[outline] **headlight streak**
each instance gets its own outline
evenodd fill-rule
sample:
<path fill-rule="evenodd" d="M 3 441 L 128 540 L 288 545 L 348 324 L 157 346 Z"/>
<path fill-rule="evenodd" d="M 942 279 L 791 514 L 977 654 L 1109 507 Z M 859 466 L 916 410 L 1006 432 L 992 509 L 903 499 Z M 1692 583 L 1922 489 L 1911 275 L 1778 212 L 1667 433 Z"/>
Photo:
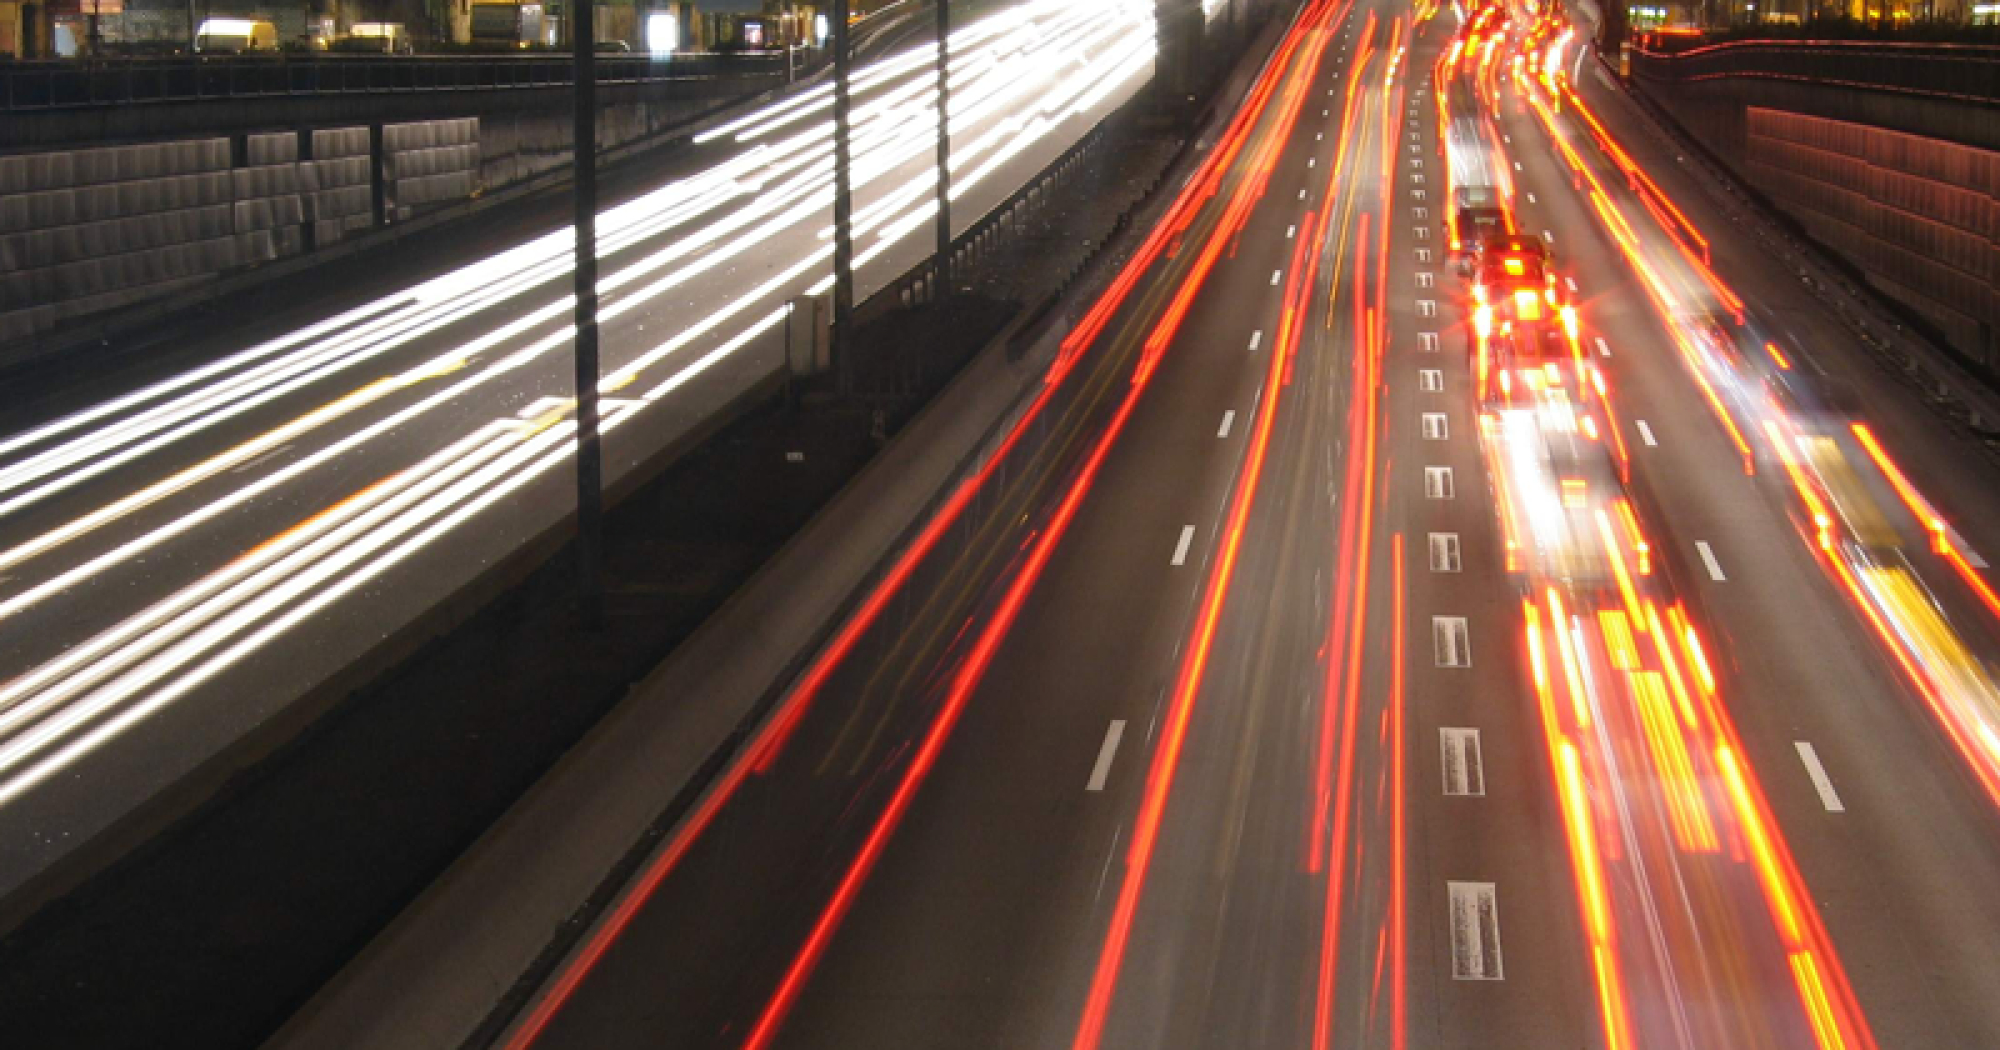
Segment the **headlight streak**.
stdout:
<path fill-rule="evenodd" d="M 486 507 L 566 462 L 570 421 L 520 435 L 518 423 L 487 424 L 447 447 L 451 469 L 435 457 L 396 473 L 0 687 L 0 805 L 9 802 L 170 700 L 185 694 L 362 584 L 401 563 Z M 4 450 L 30 449 L 108 418 L 118 421 L 6 467 L 15 478 L 102 473 L 482 311 L 568 272 L 566 231 L 546 237 L 208 367 L 7 440 Z M 102 525 L 274 451 L 396 391 L 470 368 L 466 375 L 176 517 L 0 601 L 2 621 L 249 503 L 567 345 L 566 295 L 407 372 L 381 379 L 1 553 L 0 566 L 27 563 Z M 810 140 L 787 150 L 758 143 L 708 173 L 666 188 L 696 195 L 667 206 L 660 191 L 608 213 L 600 250 L 637 243 L 752 193 L 755 200 L 606 278 L 600 288 L 613 293 L 688 255 L 700 256 L 650 283 L 607 299 L 606 317 L 630 310 L 830 207 L 830 166 L 810 154 Z M 984 136 L 976 149 L 993 151 L 978 174 L 990 173 L 1079 114 L 1146 71 L 1152 48 L 1100 44 L 1147 33 L 1151 13 L 1132 3 L 1067 15 L 1045 0 L 1005 19 L 1014 54 L 1046 65 L 1037 116 Z M 601 389 L 617 391 L 702 337 L 719 343 L 661 378 L 640 399 L 607 405 L 606 431 L 783 323 L 789 305 L 769 301 L 824 262 L 830 250 L 821 246 L 605 377 Z M 912 133 L 900 124 L 910 108 L 883 106 L 869 129 L 868 174 L 872 182 L 928 155 L 936 117 Z M 967 99 L 1037 105 L 992 55 L 972 53 L 961 58 L 984 71 L 965 88 Z M 408 502 L 475 467 L 480 471 L 395 518 L 383 518 L 389 492 Z M 898 221 L 861 255 L 857 268 L 897 245 L 916 225 Z M 480 355 L 550 325 L 554 329 L 496 360 L 479 362 Z M 729 335 L 717 330 L 748 310 L 754 319 Z M 1051 23 L 1072 30 L 1063 42 L 1041 35 Z M 928 59 L 908 63 L 927 85 Z M 119 413 L 162 400 L 132 418 Z M 896 195 L 884 218 L 911 198 Z M 415 471 L 423 486 L 404 491 Z"/>

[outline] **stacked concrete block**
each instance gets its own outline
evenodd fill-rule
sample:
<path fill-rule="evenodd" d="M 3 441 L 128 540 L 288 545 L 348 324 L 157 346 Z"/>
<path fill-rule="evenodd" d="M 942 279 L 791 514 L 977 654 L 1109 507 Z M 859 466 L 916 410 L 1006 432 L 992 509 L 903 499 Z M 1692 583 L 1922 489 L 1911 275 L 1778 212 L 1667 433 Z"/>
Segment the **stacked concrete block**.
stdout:
<path fill-rule="evenodd" d="M 479 119 L 466 118 L 388 125 L 383 128 L 384 201 L 386 215 L 397 221 L 407 220 L 435 206 L 472 197 L 480 186 Z"/>
<path fill-rule="evenodd" d="M 300 163 L 304 200 L 304 221 L 312 224 L 316 244 L 323 247 L 374 225 L 369 129 L 365 127 L 314 130 L 311 134 L 311 160 Z"/>

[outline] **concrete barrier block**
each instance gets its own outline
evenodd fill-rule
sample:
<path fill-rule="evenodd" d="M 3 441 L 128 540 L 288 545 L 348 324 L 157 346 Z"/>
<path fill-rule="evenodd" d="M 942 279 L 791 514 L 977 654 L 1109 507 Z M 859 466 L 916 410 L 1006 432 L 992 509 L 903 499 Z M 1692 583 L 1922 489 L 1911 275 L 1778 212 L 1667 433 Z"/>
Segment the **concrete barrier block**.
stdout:
<path fill-rule="evenodd" d="M 298 135 L 291 133 L 251 134 L 246 141 L 246 157 L 249 164 L 255 166 L 294 163 L 298 158 Z"/>

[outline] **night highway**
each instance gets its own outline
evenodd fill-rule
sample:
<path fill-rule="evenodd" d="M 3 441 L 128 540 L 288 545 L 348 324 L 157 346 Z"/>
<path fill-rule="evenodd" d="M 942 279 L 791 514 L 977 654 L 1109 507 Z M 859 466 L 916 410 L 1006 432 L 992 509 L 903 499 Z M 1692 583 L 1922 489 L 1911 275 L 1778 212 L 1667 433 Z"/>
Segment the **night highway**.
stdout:
<path fill-rule="evenodd" d="M 1990 463 L 1877 365 L 1650 136 L 1571 26 L 1496 7 L 1458 14 L 1362 1 L 1308 5 L 1182 195 L 1074 330 L 1042 392 L 941 509 L 503 1038 L 500 1045 L 1483 1046 L 1976 1046 L 2000 1039 L 1984 947 L 1996 931 L 1991 654 L 1999 610 L 1980 561 Z M 1455 206 L 1469 185 L 1490 188 L 1525 260 L 1466 256 Z"/>
<path fill-rule="evenodd" d="M 2000 558 L 2000 459 L 1894 371 L 1761 242 L 1762 228 L 1650 123 L 1562 5 L 1305 0 L 1209 127 L 1120 260 L 1071 312 L 1048 370 L 934 500 L 636 869 L 489 1032 L 493 1047 L 1675 1047 L 2000 1047 L 2000 586 L 1982 552 Z M 313 302 L 290 333 L 149 388 L 60 410 L 0 443 L 0 891 L 144 799 L 564 513 L 571 490 L 567 231 L 366 305 Z M 713 132 L 676 182 L 605 211 L 606 417 L 614 472 L 631 468 L 705 407 L 770 371 L 791 298 L 832 280 L 823 91 L 811 90 Z M 993 206 L 1152 74 L 1151 5 L 1032 2 L 958 30 L 953 111 L 966 215 Z M 864 295 L 924 258 L 933 127 L 922 48 L 866 68 L 856 99 L 857 241 Z"/>

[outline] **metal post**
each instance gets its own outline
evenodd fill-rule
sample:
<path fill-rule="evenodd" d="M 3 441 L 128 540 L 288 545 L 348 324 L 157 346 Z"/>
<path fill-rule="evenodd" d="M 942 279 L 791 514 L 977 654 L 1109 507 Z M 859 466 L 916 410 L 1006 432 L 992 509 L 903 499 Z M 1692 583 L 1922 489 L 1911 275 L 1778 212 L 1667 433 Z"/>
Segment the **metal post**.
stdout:
<path fill-rule="evenodd" d="M 572 46 L 574 62 L 575 324 L 574 358 L 576 383 L 578 517 L 577 554 L 579 612 L 586 626 L 595 627 L 602 623 L 602 455 L 599 431 L 598 392 L 597 258 L 595 240 L 596 183 L 595 148 L 594 0 L 574 0 Z"/>
<path fill-rule="evenodd" d="M 834 312 L 831 344 L 839 391 L 851 394 L 854 384 L 851 339 L 853 301 L 851 215 L 849 99 L 850 55 L 848 24 L 849 0 L 832 0 L 831 41 L 834 52 L 834 247 L 833 262 L 835 281 L 833 290 Z"/>
<path fill-rule="evenodd" d="M 949 0 L 934 0 L 936 11 L 937 61 L 937 134 L 936 138 L 937 168 L 937 198 L 936 251 L 932 298 L 934 303 L 944 302 L 952 295 L 954 279 L 951 266 L 952 222 L 950 204 L 950 174 L 949 91 L 948 72 L 950 57 L 948 47 L 950 28 Z"/>

